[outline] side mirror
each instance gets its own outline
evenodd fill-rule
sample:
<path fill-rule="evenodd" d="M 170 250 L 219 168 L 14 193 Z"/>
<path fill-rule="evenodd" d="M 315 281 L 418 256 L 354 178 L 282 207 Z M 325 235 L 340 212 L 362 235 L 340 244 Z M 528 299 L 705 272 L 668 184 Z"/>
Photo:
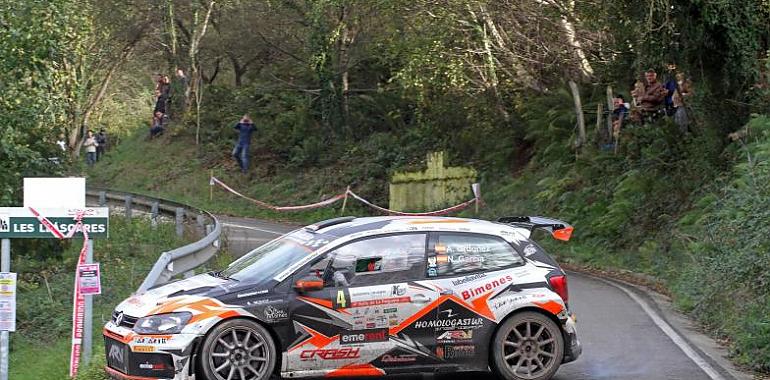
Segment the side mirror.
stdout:
<path fill-rule="evenodd" d="M 322 290 L 324 286 L 324 281 L 315 276 L 310 276 L 299 280 L 295 282 L 294 287 L 295 290 L 300 293 L 317 290 Z"/>

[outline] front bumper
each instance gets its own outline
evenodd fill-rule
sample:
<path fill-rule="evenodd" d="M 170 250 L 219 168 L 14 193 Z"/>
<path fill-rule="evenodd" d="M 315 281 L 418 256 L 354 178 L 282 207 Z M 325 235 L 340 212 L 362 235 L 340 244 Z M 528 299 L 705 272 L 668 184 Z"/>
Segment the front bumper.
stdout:
<path fill-rule="evenodd" d="M 192 357 L 200 336 L 192 334 L 152 335 L 140 335 L 127 328 L 108 322 L 105 326 L 103 332 L 105 343 L 105 352 L 107 365 L 105 369 L 110 377 L 116 379 L 134 380 L 157 379 L 186 380 L 194 379 Z"/>

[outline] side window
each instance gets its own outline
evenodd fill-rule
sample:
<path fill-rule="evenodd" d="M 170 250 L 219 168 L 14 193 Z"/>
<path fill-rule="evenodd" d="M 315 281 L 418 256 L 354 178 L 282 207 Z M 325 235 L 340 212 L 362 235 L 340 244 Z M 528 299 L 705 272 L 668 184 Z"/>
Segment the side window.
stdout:
<path fill-rule="evenodd" d="M 333 261 L 330 269 L 332 274 L 328 278 L 327 286 L 343 287 L 369 285 L 408 281 L 422 278 L 423 273 L 426 238 L 426 234 L 404 234 L 379 237 L 357 241 L 343 246 L 332 252 Z"/>
<path fill-rule="evenodd" d="M 486 235 L 455 233 L 440 233 L 435 244 L 434 250 L 428 257 L 427 275 L 431 277 L 460 274 L 483 271 L 490 271 L 524 263 L 520 255 L 505 241 L 498 237 Z"/>

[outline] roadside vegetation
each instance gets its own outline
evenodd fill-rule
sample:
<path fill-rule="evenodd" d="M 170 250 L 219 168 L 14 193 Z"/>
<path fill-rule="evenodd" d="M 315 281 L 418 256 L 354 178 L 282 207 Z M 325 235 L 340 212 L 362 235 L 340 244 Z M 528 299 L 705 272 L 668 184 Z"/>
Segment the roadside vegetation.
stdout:
<path fill-rule="evenodd" d="M 23 380 L 55 380 L 68 378 L 72 317 L 72 296 L 75 267 L 83 240 L 74 239 L 61 243 L 50 240 L 31 240 L 22 244 L 14 244 L 12 270 L 19 273 L 17 301 L 17 331 L 11 334 L 10 373 L 8 378 Z M 176 237 L 174 224 L 160 223 L 154 230 L 148 221 L 139 218 L 129 221 L 122 217 L 113 215 L 110 219 L 110 238 L 94 241 L 94 261 L 100 263 L 101 273 L 102 294 L 93 296 L 94 313 L 93 326 L 94 347 L 91 368 L 80 375 L 78 379 L 107 379 L 103 374 L 104 353 L 101 330 L 117 304 L 135 291 L 162 251 L 184 244 L 186 240 Z"/>
<path fill-rule="evenodd" d="M 421 168 L 426 152 L 446 150 L 450 166 L 471 166 L 479 171 L 485 205 L 478 217 L 491 218 L 512 214 L 544 214 L 568 220 L 577 227 L 573 242 L 550 247 L 565 261 L 587 266 L 630 270 L 659 278 L 678 305 L 729 346 L 736 361 L 757 371 L 770 372 L 770 305 L 767 269 L 770 240 L 766 235 L 768 135 L 770 10 L 766 1 L 614 1 L 422 0 L 416 1 L 288 0 L 264 2 L 220 1 L 82 1 L 14 2 L 0 0 L 0 84 L 0 124 L 5 125 L 0 142 L 0 205 L 18 205 L 22 176 L 76 174 L 89 177 L 89 184 L 163 196 L 221 213 L 302 222 L 339 215 L 339 208 L 284 214 L 261 210 L 216 188 L 209 199 L 211 173 L 246 194 L 278 206 L 311 203 L 342 192 L 348 186 L 378 204 L 387 205 L 387 180 L 394 171 Z M 645 122 L 625 123 L 613 139 L 607 94 L 633 102 L 631 90 L 649 68 L 657 70 L 660 83 L 669 79 L 668 64 L 673 62 L 692 87 L 684 106 L 691 122 L 684 128 L 665 115 Z M 232 126 L 247 112 L 258 126 L 251 145 L 251 166 L 244 176 L 230 155 L 237 135 Z M 160 136 L 149 139 L 150 118 L 158 107 L 152 76 L 157 73 L 171 76 L 170 100 Z M 104 127 L 109 137 L 107 156 L 90 169 L 82 164 L 83 130 Z M 369 215 L 372 211 L 349 201 L 345 214 Z M 63 133 L 65 152 L 55 144 Z M 187 78 L 174 76 L 181 67 Z"/>

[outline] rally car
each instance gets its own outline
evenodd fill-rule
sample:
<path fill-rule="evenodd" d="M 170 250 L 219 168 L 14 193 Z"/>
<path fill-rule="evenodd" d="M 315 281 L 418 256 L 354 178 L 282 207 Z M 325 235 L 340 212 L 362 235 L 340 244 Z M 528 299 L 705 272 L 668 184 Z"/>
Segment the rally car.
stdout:
<path fill-rule="evenodd" d="M 221 270 L 174 282 L 131 297 L 118 305 L 103 331 L 108 375 L 122 379 L 264 380 L 275 374 L 283 377 L 360 376 L 426 372 L 493 371 L 505 379 L 549 379 L 563 363 L 575 360 L 581 353 L 573 316 L 568 307 L 567 276 L 530 236 L 534 229 L 545 229 L 558 239 L 568 240 L 573 229 L 566 222 L 538 217 L 507 217 L 496 222 L 444 217 L 393 217 L 359 218 L 348 217 L 329 220 L 293 231 L 256 249 Z"/>

